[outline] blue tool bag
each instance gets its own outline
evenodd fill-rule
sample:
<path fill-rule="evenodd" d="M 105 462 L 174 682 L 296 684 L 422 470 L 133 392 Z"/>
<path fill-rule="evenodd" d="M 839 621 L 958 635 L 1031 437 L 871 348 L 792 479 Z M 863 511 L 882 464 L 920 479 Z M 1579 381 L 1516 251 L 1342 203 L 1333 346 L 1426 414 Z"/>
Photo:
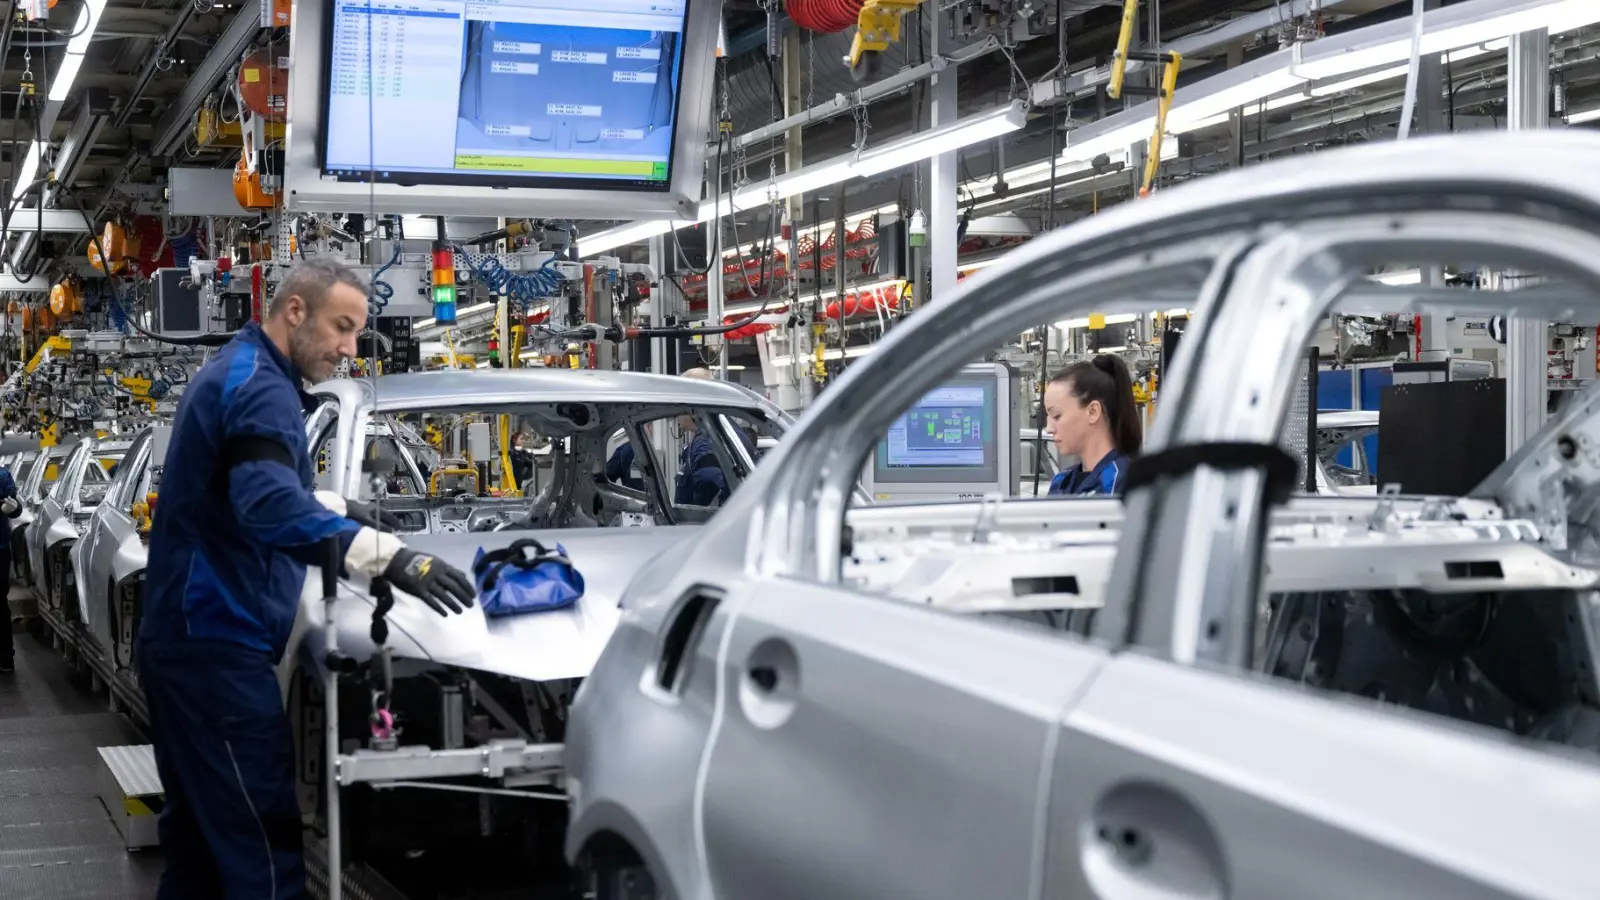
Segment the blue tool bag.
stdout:
<path fill-rule="evenodd" d="M 480 546 L 472 567 L 484 614 L 491 618 L 562 609 L 573 605 L 584 593 L 584 579 L 572 564 L 563 546 L 557 544 L 553 553 L 535 539 L 522 539 L 501 550 L 485 552 Z"/>

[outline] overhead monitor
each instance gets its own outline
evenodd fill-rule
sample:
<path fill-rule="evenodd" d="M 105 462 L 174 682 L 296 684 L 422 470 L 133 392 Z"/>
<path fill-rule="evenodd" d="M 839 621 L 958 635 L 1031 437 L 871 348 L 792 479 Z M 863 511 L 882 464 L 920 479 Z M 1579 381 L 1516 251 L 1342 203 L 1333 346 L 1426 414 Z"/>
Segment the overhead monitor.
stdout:
<path fill-rule="evenodd" d="M 694 217 L 698 208 L 707 133 L 718 10 L 709 0 L 296 0 L 286 158 L 287 206 L 304 210 L 611 218 Z"/>
<path fill-rule="evenodd" d="M 1012 496 L 1016 493 L 1019 467 L 1018 394 L 1009 368 L 1002 363 L 984 363 L 965 366 L 960 375 L 925 394 L 916 404 L 898 417 L 877 445 L 863 476 L 865 490 L 878 502 L 981 498 L 995 495 Z"/>

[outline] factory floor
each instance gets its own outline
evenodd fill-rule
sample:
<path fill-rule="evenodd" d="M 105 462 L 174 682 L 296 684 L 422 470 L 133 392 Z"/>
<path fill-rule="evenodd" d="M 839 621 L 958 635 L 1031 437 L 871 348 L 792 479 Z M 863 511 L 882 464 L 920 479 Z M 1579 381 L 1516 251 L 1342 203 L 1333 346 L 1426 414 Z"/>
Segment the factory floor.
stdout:
<path fill-rule="evenodd" d="M 129 854 L 96 792 L 102 763 L 97 747 L 140 743 L 138 732 L 123 716 L 107 712 L 105 700 L 92 694 L 86 681 L 73 676 L 60 655 L 19 623 L 14 639 L 16 672 L 0 674 L 0 897 L 11 900 L 145 900 L 154 896 L 162 864 L 158 853 Z"/>

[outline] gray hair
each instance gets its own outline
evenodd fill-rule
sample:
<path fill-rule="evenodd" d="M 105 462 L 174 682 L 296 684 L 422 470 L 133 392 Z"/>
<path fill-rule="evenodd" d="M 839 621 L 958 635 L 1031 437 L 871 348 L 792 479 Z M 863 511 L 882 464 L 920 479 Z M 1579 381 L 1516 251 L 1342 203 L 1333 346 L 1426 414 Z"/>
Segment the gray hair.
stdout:
<path fill-rule="evenodd" d="M 354 288 L 365 295 L 369 288 L 357 272 L 336 259 L 325 257 L 312 257 L 295 262 L 283 280 L 277 286 L 268 311 L 268 316 L 275 316 L 281 313 L 289 297 L 297 295 L 304 300 L 310 313 L 314 315 L 322 305 L 328 291 L 336 285 L 341 284 Z"/>

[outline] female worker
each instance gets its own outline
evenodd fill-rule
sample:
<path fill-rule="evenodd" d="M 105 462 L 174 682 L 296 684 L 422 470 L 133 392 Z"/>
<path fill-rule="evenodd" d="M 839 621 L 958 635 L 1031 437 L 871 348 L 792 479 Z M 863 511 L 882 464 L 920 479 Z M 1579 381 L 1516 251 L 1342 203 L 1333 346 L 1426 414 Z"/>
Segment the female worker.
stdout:
<path fill-rule="evenodd" d="M 1043 400 L 1047 419 L 1059 455 L 1078 457 L 1081 463 L 1053 477 L 1049 489 L 1050 495 L 1119 495 L 1131 457 L 1139 452 L 1142 441 L 1142 426 L 1133 393 L 1130 373 L 1120 356 L 1098 355 L 1092 361 L 1072 363 L 1053 376 L 1047 384 Z"/>

